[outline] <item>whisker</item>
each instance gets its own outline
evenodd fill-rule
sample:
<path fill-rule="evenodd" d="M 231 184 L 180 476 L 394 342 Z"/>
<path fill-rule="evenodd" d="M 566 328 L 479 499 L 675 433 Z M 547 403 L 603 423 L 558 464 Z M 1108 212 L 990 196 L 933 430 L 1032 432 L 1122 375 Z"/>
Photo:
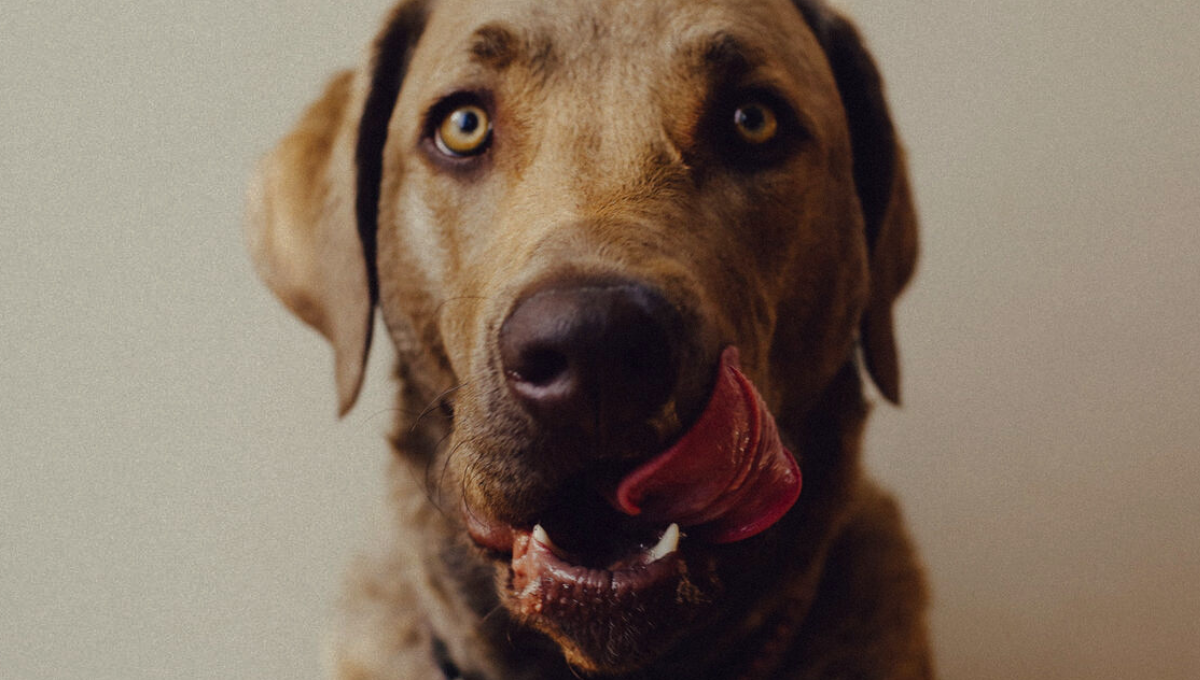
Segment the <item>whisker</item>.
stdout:
<path fill-rule="evenodd" d="M 569 671 L 573 676 L 579 680 L 588 680 L 575 668 L 574 664 L 567 662 L 567 667 Z"/>
<path fill-rule="evenodd" d="M 443 516 L 447 516 L 436 497 L 430 481 L 430 470 L 437 458 L 436 451 L 440 450 L 447 440 L 453 435 L 448 432 L 434 444 L 434 453 L 426 457 L 424 470 L 419 480 L 415 471 L 412 467 L 407 466 L 412 479 L 422 490 L 426 498 Z"/>
<path fill-rule="evenodd" d="M 467 443 L 459 442 L 447 453 L 441 465 L 440 477 L 436 485 L 433 480 L 435 463 L 439 457 L 430 455 L 425 468 L 424 479 L 422 483 L 427 498 L 437 511 L 444 517 L 448 519 L 452 518 L 452 514 L 445 509 L 441 501 L 442 497 L 439 491 L 455 454 Z M 439 445 L 449 438 L 449 434 L 440 441 Z"/>
<path fill-rule="evenodd" d="M 480 624 L 486 623 L 494 616 L 501 614 L 505 611 L 502 604 L 497 604 L 480 619 Z M 508 631 L 508 641 L 512 643 L 511 633 Z"/>
<path fill-rule="evenodd" d="M 464 381 L 443 391 L 430 401 L 426 407 L 417 415 L 411 427 L 414 432 L 423 418 L 438 408 L 443 400 L 449 395 L 469 385 L 471 381 Z"/>

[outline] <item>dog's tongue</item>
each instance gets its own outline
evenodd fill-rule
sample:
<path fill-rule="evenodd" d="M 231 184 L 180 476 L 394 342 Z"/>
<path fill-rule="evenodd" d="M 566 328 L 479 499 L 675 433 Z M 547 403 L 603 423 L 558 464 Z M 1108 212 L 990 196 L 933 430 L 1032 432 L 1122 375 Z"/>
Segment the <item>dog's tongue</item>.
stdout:
<path fill-rule="evenodd" d="M 693 529 L 689 532 L 715 543 L 728 543 L 746 539 L 772 526 L 795 504 L 801 489 L 801 473 L 793 456 L 782 446 L 775 422 L 752 383 L 739 371 L 737 348 L 730 347 L 722 354 L 716 386 L 710 402 L 696 423 L 676 444 L 632 472 L 619 483 L 613 501 L 618 510 L 656 522 L 673 522 Z"/>

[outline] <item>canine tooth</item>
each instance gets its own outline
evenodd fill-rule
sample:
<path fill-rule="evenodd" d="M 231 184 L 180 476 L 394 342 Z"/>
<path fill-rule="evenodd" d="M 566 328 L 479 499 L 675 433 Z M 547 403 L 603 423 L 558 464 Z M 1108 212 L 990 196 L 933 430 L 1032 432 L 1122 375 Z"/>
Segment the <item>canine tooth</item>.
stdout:
<path fill-rule="evenodd" d="M 558 553 L 559 549 L 553 542 L 544 528 L 539 524 L 534 527 L 532 534 L 533 539 L 553 552 Z"/>
<path fill-rule="evenodd" d="M 659 560 L 677 550 L 680 538 L 680 530 L 678 524 L 672 523 L 663 534 L 657 545 L 650 549 L 647 554 L 651 562 Z"/>

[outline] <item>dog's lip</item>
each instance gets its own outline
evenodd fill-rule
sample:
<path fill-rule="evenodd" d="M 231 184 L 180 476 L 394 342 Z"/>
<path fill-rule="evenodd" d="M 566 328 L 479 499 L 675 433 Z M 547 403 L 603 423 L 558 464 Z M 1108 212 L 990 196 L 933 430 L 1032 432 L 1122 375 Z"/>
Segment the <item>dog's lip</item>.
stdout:
<path fill-rule="evenodd" d="M 524 613 L 528 615 L 541 615 L 557 618 L 573 615 L 576 608 L 585 605 L 594 616 L 605 608 L 626 609 L 648 591 L 672 584 L 682 578 L 686 563 L 678 550 L 672 549 L 664 555 L 654 556 L 643 550 L 637 550 L 605 568 L 593 568 L 578 565 L 559 553 L 555 546 L 548 542 L 543 531 L 538 527 L 532 532 L 515 532 L 512 550 L 512 586 L 514 595 Z M 678 535 L 677 524 L 665 531 Z"/>
<path fill-rule="evenodd" d="M 573 666 L 593 671 L 618 672 L 636 668 L 668 651 L 677 635 L 699 616 L 709 601 L 702 588 L 697 587 L 687 558 L 679 548 L 679 525 L 668 526 L 657 546 L 649 548 L 633 543 L 627 554 L 601 568 L 584 566 L 557 547 L 539 524 L 532 530 L 514 530 L 511 557 L 506 577 L 502 577 L 506 607 L 520 618 L 557 641 Z M 505 532 L 501 530 L 490 537 L 493 541 Z"/>
<path fill-rule="evenodd" d="M 512 553 L 515 539 L 519 531 L 517 527 L 506 523 L 486 518 L 464 504 L 463 514 L 467 531 L 472 540 L 481 547 L 499 554 Z"/>
<path fill-rule="evenodd" d="M 603 568 L 582 566 L 556 546 L 539 524 L 532 532 L 515 531 L 512 549 L 512 562 L 515 590 L 522 595 L 537 584 L 529 582 L 544 575 L 560 586 L 564 584 L 602 590 L 636 590 L 668 575 L 683 561 L 677 547 L 680 536 L 678 525 L 672 525 L 664 531 L 659 545 L 652 547 L 637 547 Z"/>
<path fill-rule="evenodd" d="M 532 544 L 553 556 L 555 562 L 564 567 L 573 567 L 586 570 L 592 568 L 582 566 L 583 561 L 554 543 L 547 532 L 540 524 L 529 527 L 519 527 L 499 521 L 485 519 L 468 508 L 464 508 L 465 522 L 468 534 L 476 544 L 500 557 L 510 558 L 515 562 Z M 648 541 L 631 544 L 599 571 L 617 572 L 637 569 L 651 564 L 677 552 L 682 533 L 678 524 L 671 524 L 659 529 L 653 542 Z"/>
<path fill-rule="evenodd" d="M 681 622 L 695 616 L 698 591 L 689 585 L 688 560 L 679 546 L 683 536 L 677 524 L 672 524 L 661 531 L 656 545 L 630 544 L 622 555 L 615 556 L 603 567 L 587 566 L 555 544 L 542 525 L 524 528 L 482 519 L 478 514 L 468 513 L 466 523 L 469 535 L 479 546 L 491 552 L 497 564 L 507 566 L 507 596 L 514 611 L 548 631 L 564 634 L 584 648 L 592 646 L 583 639 L 575 639 L 580 629 L 589 629 L 589 621 L 625 621 L 631 612 L 674 612 L 673 616 Z M 693 593 L 686 599 L 683 592 Z"/>
<path fill-rule="evenodd" d="M 541 524 L 526 528 L 484 519 L 478 513 L 466 512 L 467 533 L 477 545 L 493 553 L 497 561 L 510 561 L 514 592 L 528 613 L 541 613 L 545 605 L 541 600 L 542 590 L 552 590 L 560 594 L 566 590 L 592 593 L 593 600 L 599 593 L 606 592 L 618 600 L 645 589 L 659 585 L 666 579 L 679 574 L 685 563 L 680 547 L 683 535 L 676 523 L 659 530 L 655 544 L 634 544 L 603 567 L 585 566 L 577 559 L 556 545 Z"/>

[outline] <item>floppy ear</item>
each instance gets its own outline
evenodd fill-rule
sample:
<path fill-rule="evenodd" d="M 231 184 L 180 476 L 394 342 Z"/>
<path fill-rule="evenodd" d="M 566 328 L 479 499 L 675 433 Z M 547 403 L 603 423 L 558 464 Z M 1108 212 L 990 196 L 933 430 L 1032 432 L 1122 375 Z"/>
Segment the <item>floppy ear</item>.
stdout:
<path fill-rule="evenodd" d="M 289 309 L 327 338 L 334 350 L 339 412 L 342 416 L 353 406 L 361 386 L 372 334 L 373 310 L 379 294 L 375 265 L 377 220 L 383 153 L 388 127 L 405 68 L 424 23 L 424 1 L 402 3 L 377 41 L 368 69 L 341 73 L 330 82 L 321 98 L 305 112 L 296 128 L 261 162 L 249 190 L 247 228 L 249 246 L 258 274 Z"/>
<path fill-rule="evenodd" d="M 856 27 L 819 0 L 796 0 L 796 5 L 810 25 L 828 58 L 845 108 L 852 142 L 854 179 L 863 214 L 870 255 L 871 290 L 867 308 L 861 321 L 860 338 L 868 371 L 883 395 L 895 404 L 900 402 L 899 366 L 892 318 L 892 305 L 913 274 L 917 257 L 917 221 L 909 185 L 905 160 L 889 113 L 879 72 Z"/>

